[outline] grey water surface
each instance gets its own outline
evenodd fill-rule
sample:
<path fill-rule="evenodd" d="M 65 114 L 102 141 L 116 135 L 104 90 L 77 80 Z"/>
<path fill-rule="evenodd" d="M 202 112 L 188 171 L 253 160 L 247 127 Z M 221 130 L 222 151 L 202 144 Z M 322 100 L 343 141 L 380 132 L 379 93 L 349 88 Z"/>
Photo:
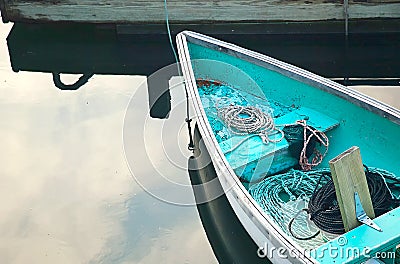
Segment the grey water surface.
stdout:
<path fill-rule="evenodd" d="M 187 168 L 188 159 L 191 154 L 186 148 L 188 140 L 185 124 L 185 97 L 182 88 L 171 89 L 171 110 L 167 119 L 151 118 L 149 114 L 149 99 L 146 76 L 130 75 L 129 66 L 125 65 L 122 73 L 108 74 L 101 69 L 102 64 L 95 69 L 102 72 L 91 77 L 88 82 L 76 91 L 62 91 L 55 87 L 48 65 L 34 57 L 37 50 L 34 46 L 26 47 L 19 63 L 42 64 L 44 69 L 14 72 L 19 66 L 10 62 L 10 50 L 18 50 L 24 44 L 22 40 L 16 47 L 8 47 L 6 39 L 13 25 L 0 23 L 0 201 L 0 263 L 216 263 L 217 259 L 211 247 L 195 204 Z M 400 85 L 382 87 L 358 86 L 354 88 L 400 109 Z M 73 83 L 81 76 L 74 74 L 61 74 L 62 82 L 69 84 Z M 103 43 L 95 43 L 89 48 L 100 57 Z M 119 54 L 117 49 L 116 56 L 107 60 L 123 60 L 125 54 Z M 138 73 L 142 58 L 138 58 Z M 65 65 L 67 71 L 74 71 Z"/>
<path fill-rule="evenodd" d="M 13 24 L 0 24 L 0 198 L 2 202 L 0 209 L 0 263 L 215 263 L 216 259 L 209 244 L 195 206 L 183 206 L 171 204 L 155 198 L 142 189 L 134 177 L 153 178 L 155 169 L 163 170 L 165 153 L 138 147 L 136 152 L 143 156 L 148 155 L 153 164 L 142 163 L 130 164 L 124 152 L 123 131 L 125 114 L 132 96 L 137 104 L 135 110 L 139 119 L 146 118 L 146 123 L 136 123 L 133 131 L 144 130 L 151 131 L 158 127 L 159 120 L 148 118 L 148 102 L 145 76 L 111 75 L 95 75 L 78 91 L 61 91 L 55 87 L 50 73 L 20 71 L 12 72 L 6 40 Z M 190 181 L 186 169 L 179 166 L 168 166 L 169 173 L 190 187 Z M 72 84 L 80 75 L 61 75 L 63 82 Z M 179 128 L 185 123 L 183 119 L 174 121 Z M 175 143 L 181 139 L 173 136 L 169 139 Z M 193 195 L 188 195 L 188 200 L 193 199 Z"/>

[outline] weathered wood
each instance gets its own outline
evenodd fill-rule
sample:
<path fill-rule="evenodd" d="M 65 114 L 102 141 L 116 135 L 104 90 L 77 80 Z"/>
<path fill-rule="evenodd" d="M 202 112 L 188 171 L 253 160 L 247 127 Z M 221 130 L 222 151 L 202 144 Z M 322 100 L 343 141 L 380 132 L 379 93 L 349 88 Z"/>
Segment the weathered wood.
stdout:
<path fill-rule="evenodd" d="M 329 163 L 332 174 L 332 177 L 335 187 L 337 199 L 339 205 L 344 226 L 346 232 L 360 225 L 356 218 L 355 207 L 355 200 L 354 196 L 355 192 L 358 192 L 362 205 L 366 213 L 371 219 L 375 217 L 374 211 L 362 162 L 359 148 L 354 146 L 330 161 Z"/>
<path fill-rule="evenodd" d="M 189 0 L 185 1 L 175 0 L 168 0 L 168 6 L 171 22 L 209 23 L 221 21 L 230 22 L 290 21 L 309 21 L 339 19 L 344 19 L 343 5 L 341 1 L 335 0 L 268 0 L 264 1 L 260 0 L 253 1 L 239 0 L 218 0 L 214 1 L 202 0 Z M 165 13 L 163 1 L 148 1 L 141 0 L 137 1 L 117 0 L 110 1 L 100 0 L 87 0 L 75 1 L 71 0 L 57 1 L 0 0 L 2 8 L 3 21 L 21 22 L 25 21 L 46 22 L 56 21 L 61 22 L 118 23 L 165 23 Z M 366 2 L 365 1 L 349 1 L 349 19 L 368 18 L 400 18 L 400 2 L 396 0 L 387 0 L 381 1 L 375 0 Z"/>

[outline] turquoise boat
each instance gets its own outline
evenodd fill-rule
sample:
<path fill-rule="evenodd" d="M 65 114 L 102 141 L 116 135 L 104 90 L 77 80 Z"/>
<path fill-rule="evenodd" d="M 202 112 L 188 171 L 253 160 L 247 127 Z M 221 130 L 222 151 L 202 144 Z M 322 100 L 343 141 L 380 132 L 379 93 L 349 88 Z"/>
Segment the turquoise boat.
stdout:
<path fill-rule="evenodd" d="M 400 241 L 400 211 L 398 207 L 400 180 L 396 175 L 400 175 L 400 140 L 400 111 L 372 98 L 310 72 L 259 53 L 194 32 L 185 31 L 178 34 L 176 38 L 181 68 L 187 89 L 195 114 L 197 132 L 202 136 L 195 146 L 197 154 L 205 151 L 210 156 L 219 183 L 238 219 L 260 250 L 253 254 L 277 263 L 395 263 Z M 337 202 L 325 210 L 315 194 L 330 184 L 329 161 L 353 146 L 360 150 L 376 215 L 372 222 L 376 229 L 364 223 L 345 233 L 342 223 L 337 222 L 334 217 L 326 217 L 318 223 L 319 214 L 337 212 Z M 320 209 L 311 214 L 313 206 Z"/>

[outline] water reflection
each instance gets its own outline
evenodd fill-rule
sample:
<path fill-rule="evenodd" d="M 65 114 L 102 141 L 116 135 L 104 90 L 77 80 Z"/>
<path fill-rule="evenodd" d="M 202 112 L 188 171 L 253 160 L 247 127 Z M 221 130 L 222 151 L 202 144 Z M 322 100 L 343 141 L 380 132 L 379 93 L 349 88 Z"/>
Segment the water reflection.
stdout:
<path fill-rule="evenodd" d="M 139 74 L 148 76 L 161 68 L 174 62 L 166 34 L 118 34 L 114 27 L 110 26 L 78 25 L 35 25 L 15 24 L 8 38 L 8 47 L 13 71 L 34 71 L 59 73 L 100 74 Z M 222 39 L 296 65 L 328 78 L 335 78 L 339 81 L 345 79 L 348 84 L 398 85 L 400 80 L 398 68 L 400 67 L 400 34 L 392 33 L 350 34 L 348 38 L 341 34 L 245 34 L 231 34 L 213 34 L 217 38 Z M 198 27 L 199 32 L 203 32 L 204 28 Z M 212 32 L 212 27 L 207 30 Z M 369 78 L 380 78 L 373 80 Z"/>
<path fill-rule="evenodd" d="M 354 89 L 360 92 L 368 95 L 389 105 L 398 109 L 400 109 L 400 83 L 396 86 L 384 86 L 386 87 L 378 86 L 357 86 L 351 87 Z"/>
<path fill-rule="evenodd" d="M 180 207 L 164 203 L 151 197 L 134 181 L 126 163 L 123 151 L 122 129 L 126 108 L 132 95 L 141 96 L 137 111 L 142 115 L 148 115 L 149 111 L 145 77 L 120 75 L 96 75 L 79 91 L 61 91 L 54 88 L 51 73 L 11 72 L 5 40 L 11 25 L 0 25 L 0 58 L 0 80 L 1 84 L 0 103 L 0 139 L 2 172 L 0 176 L 0 197 L 3 202 L 0 213 L 0 263 L 180 263 L 187 262 L 194 263 L 215 262 L 215 258 L 206 238 L 195 207 Z M 139 168 L 137 173 L 152 178 L 152 171 L 140 164 L 134 164 Z M 78 76 L 63 76 L 65 83 L 73 82 Z M 142 129 L 144 124 L 138 124 L 138 129 Z M 182 176 L 189 180 L 185 171 Z M 146 150 L 138 149 L 140 153 Z"/>
<path fill-rule="evenodd" d="M 184 123 L 184 116 L 181 112 L 183 91 L 175 90 L 171 92 L 172 108 L 160 116 L 170 116 L 165 120 L 149 118 L 148 85 L 144 77 L 123 75 L 139 74 L 146 66 L 159 68 L 152 62 L 148 64 L 130 45 L 129 37 L 122 41 L 126 49 L 103 52 L 108 43 L 94 42 L 89 45 L 96 53 L 88 55 L 90 48 L 86 50 L 86 56 L 93 57 L 101 51 L 105 62 L 113 61 L 116 65 L 97 63 L 96 73 L 82 89 L 68 92 L 55 89 L 52 78 L 53 66 L 66 67 L 57 69 L 72 73 L 83 73 L 77 66 L 87 66 L 88 59 L 66 63 L 67 56 L 58 51 L 55 57 L 40 53 L 47 50 L 34 45 L 22 45 L 24 38 L 17 39 L 10 59 L 6 43 L 6 37 L 12 25 L 0 24 L 0 90 L 0 140 L 1 151 L 0 197 L 4 203 L 0 210 L 0 263 L 82 263 L 212 263 L 216 261 L 195 207 L 184 207 L 168 204 L 148 194 L 132 179 L 131 171 L 136 178 L 148 180 L 160 194 L 171 197 L 183 195 L 161 184 L 155 176 L 162 174 L 167 175 L 175 182 L 190 188 L 190 181 L 185 165 L 189 154 L 184 151 L 187 144 Z M 207 204 L 198 208 L 207 234 L 219 260 L 228 262 L 241 259 L 238 248 L 244 243 L 254 250 L 254 245 L 245 239 L 246 234 L 231 222 L 223 231 L 218 231 L 213 224 L 222 226 L 231 216 L 228 203 L 221 198 L 215 201 L 222 210 L 218 216 L 215 211 L 208 211 Z M 353 87 L 400 109 L 400 86 L 387 87 Z M 276 57 L 293 55 L 300 67 L 301 61 L 313 68 L 311 57 L 295 55 L 306 48 L 297 42 L 290 42 L 289 53 L 281 49 L 280 40 L 277 36 L 268 48 L 277 53 Z M 130 101 L 133 107 L 128 110 L 126 123 L 132 133 L 125 134 L 129 149 L 135 155 L 129 171 L 123 151 L 124 145 L 122 134 L 126 109 Z M 333 52 L 330 67 L 320 68 L 325 71 L 340 69 L 335 62 L 342 58 Z M 57 43 L 63 47 L 77 44 L 61 32 L 60 39 L 68 39 Z M 63 83 L 74 83 L 79 76 L 74 74 L 61 76 Z M 183 197 L 193 204 L 194 198 L 192 192 L 186 187 Z M 80 55 L 80 51 L 72 49 L 66 54 Z M 178 164 L 172 164 L 165 153 L 170 154 Z M 27 71 L 47 71 L 42 65 L 48 66 L 47 74 Z M 334 48 L 332 43 L 327 50 L 319 53 L 328 53 Z M 11 71 L 10 61 L 14 70 L 24 70 L 17 74 Z M 250 48 L 257 42 L 248 38 Z M 163 148 L 159 142 L 169 138 Z M 386 73 L 394 72 L 392 67 L 388 67 Z M 170 52 L 161 50 L 162 57 Z M 391 60 L 392 66 L 397 64 L 396 59 Z M 43 64 L 43 60 L 50 60 L 49 64 Z M 232 228 L 237 231 L 229 234 Z M 154 48 L 159 46 L 151 42 Z"/>
<path fill-rule="evenodd" d="M 117 35 L 114 27 L 110 26 L 99 27 L 95 25 L 85 24 L 59 24 L 55 26 L 51 24 L 15 24 L 8 37 L 7 42 L 13 71 L 28 71 L 69 73 L 122 74 L 132 74 L 149 75 L 164 66 L 174 62 L 170 48 L 165 35 Z"/>

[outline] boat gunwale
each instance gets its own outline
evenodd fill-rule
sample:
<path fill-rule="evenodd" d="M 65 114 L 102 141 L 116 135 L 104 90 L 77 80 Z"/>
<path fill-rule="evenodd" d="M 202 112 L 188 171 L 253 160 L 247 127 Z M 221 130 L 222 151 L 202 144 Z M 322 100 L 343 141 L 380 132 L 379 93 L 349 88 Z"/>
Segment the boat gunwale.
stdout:
<path fill-rule="evenodd" d="M 298 259 L 305 263 L 316 263 L 308 252 L 295 243 L 292 238 L 285 234 L 277 224 L 271 220 L 240 182 L 223 153 L 216 140 L 209 123 L 204 110 L 198 93 L 197 86 L 191 64 L 190 56 L 186 41 L 185 31 L 178 34 L 176 38 L 182 71 L 186 80 L 185 84 L 193 102 L 200 130 L 204 141 L 209 154 L 214 157 L 212 161 L 217 162 L 217 174 L 219 169 L 224 169 L 228 172 L 230 177 L 224 176 L 223 179 L 227 182 L 220 181 L 229 200 L 230 197 L 227 192 L 231 191 L 235 193 L 239 205 L 246 214 L 251 218 L 255 218 L 258 222 L 256 225 L 264 235 L 266 239 L 272 234 L 289 250 L 295 254 Z M 252 207 L 246 205 L 245 199 L 252 204 Z M 305 251 L 308 254 L 300 254 Z M 225 188 L 227 184 L 230 188 Z"/>

